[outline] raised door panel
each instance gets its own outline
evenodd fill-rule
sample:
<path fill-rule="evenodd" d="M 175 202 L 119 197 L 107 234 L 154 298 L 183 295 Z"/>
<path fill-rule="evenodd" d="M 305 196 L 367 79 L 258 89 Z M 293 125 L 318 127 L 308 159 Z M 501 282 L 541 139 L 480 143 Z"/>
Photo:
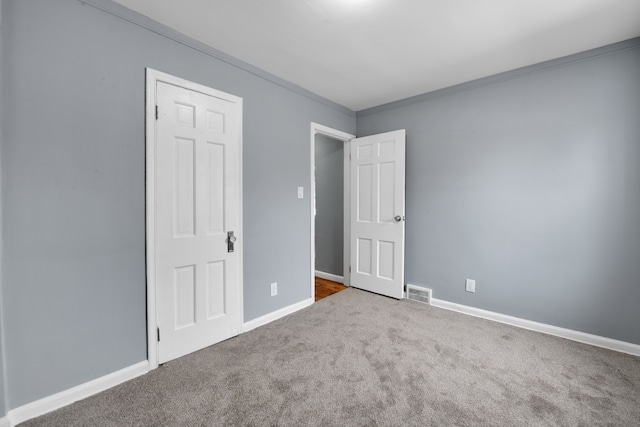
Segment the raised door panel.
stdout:
<path fill-rule="evenodd" d="M 206 311 L 207 320 L 211 320 L 226 314 L 226 306 L 225 295 L 226 289 L 225 260 L 207 263 L 207 281 L 206 285 L 207 299 L 207 307 Z"/>
<path fill-rule="evenodd" d="M 193 237 L 195 233 L 195 197 L 194 193 L 195 185 L 195 141 L 191 139 L 179 138 L 175 138 L 174 141 L 175 152 L 173 165 L 174 169 L 171 173 L 173 177 L 174 211 L 173 215 L 174 231 L 175 238 L 188 237 Z"/>
<path fill-rule="evenodd" d="M 207 222 L 208 226 L 207 233 L 211 235 L 224 233 L 225 229 L 225 168 L 225 145 L 208 141 L 207 144 L 207 168 L 208 170 L 207 183 L 208 192 L 207 197 L 207 202 L 208 217 Z"/>
<path fill-rule="evenodd" d="M 196 289 L 195 276 L 195 265 L 174 268 L 174 326 L 175 330 L 186 328 L 194 325 L 196 321 L 195 310 L 196 301 L 195 296 Z"/>

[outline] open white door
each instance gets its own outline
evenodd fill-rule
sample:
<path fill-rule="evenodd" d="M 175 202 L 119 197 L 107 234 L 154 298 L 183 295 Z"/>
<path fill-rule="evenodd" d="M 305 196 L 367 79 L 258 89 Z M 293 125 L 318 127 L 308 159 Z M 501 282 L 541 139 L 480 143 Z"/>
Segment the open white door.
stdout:
<path fill-rule="evenodd" d="M 241 331 L 241 247 L 237 241 L 234 248 L 228 241 L 231 233 L 240 234 L 241 212 L 240 159 L 242 99 L 189 82 L 173 84 L 158 80 L 154 89 L 157 103 L 154 149 L 153 193 L 154 246 L 149 256 L 154 269 L 158 335 L 157 360 L 162 363 L 192 352 L 236 335 Z"/>
<path fill-rule="evenodd" d="M 399 299 L 403 298 L 404 276 L 405 154 L 405 129 L 351 140 L 351 286 Z"/>

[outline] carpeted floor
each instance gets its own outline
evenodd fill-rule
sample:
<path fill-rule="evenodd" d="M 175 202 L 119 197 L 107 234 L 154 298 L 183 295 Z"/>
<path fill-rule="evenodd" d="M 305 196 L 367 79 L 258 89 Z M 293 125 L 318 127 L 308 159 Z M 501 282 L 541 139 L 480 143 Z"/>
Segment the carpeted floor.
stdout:
<path fill-rule="evenodd" d="M 304 426 L 403 426 L 407 425 L 436 426 L 592 426 L 597 425 L 640 426 L 640 358 L 452 312 L 405 300 L 398 301 L 353 289 L 348 289 L 322 300 L 308 308 L 245 334 L 164 365 L 155 371 L 92 397 L 25 423 L 20 426 L 270 426 L 281 425 Z"/>

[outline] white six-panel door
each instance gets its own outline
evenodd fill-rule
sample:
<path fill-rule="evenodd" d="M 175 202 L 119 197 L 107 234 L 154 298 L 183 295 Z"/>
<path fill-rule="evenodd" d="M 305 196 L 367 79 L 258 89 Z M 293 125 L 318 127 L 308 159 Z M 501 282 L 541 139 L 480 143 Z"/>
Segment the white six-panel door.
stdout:
<path fill-rule="evenodd" d="M 351 286 L 399 299 L 403 297 L 404 277 L 405 154 L 405 129 L 351 140 Z"/>
<path fill-rule="evenodd" d="M 239 334 L 241 327 L 241 303 L 238 290 L 240 283 L 240 248 L 235 243 L 234 252 L 228 250 L 228 232 L 233 231 L 237 234 L 240 226 L 239 155 L 241 104 L 231 96 L 213 96 L 158 80 L 156 88 L 157 107 L 155 161 L 155 247 L 157 324 L 159 329 L 158 362 L 163 363 Z"/>

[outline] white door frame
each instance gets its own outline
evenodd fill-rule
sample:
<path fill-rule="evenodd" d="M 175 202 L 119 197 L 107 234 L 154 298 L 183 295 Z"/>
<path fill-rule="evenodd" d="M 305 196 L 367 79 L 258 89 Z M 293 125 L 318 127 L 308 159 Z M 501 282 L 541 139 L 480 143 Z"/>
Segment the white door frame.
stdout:
<path fill-rule="evenodd" d="M 239 200 L 239 225 L 237 235 L 237 248 L 235 252 L 239 252 L 239 273 L 238 300 L 240 305 L 238 322 L 241 330 L 243 323 L 243 222 L 242 198 L 243 193 L 242 178 L 242 98 L 238 97 L 146 67 L 146 211 L 146 276 L 147 306 L 147 344 L 148 352 L 147 357 L 150 370 L 156 369 L 158 365 L 158 351 L 156 289 L 156 262 L 155 258 L 156 248 L 155 221 L 156 192 L 155 177 L 156 167 L 155 163 L 156 153 L 155 147 L 156 135 L 156 90 L 157 82 L 161 81 L 174 85 L 239 104 L 241 113 L 239 119 L 239 165 L 238 190 L 240 195 Z"/>
<path fill-rule="evenodd" d="M 343 235 L 344 242 L 343 265 L 343 269 L 344 285 L 350 286 L 350 275 L 349 271 L 350 259 L 350 169 L 349 164 L 350 142 L 355 136 L 317 123 L 311 122 L 311 136 L 310 140 L 311 154 L 311 193 L 310 197 L 311 213 L 311 275 L 310 279 L 311 291 L 311 298 L 315 301 L 315 223 L 314 206 L 316 194 L 315 171 L 315 136 L 319 134 L 344 142 L 344 188 L 343 192 L 344 198 L 344 215 L 343 220 L 344 224 Z"/>

